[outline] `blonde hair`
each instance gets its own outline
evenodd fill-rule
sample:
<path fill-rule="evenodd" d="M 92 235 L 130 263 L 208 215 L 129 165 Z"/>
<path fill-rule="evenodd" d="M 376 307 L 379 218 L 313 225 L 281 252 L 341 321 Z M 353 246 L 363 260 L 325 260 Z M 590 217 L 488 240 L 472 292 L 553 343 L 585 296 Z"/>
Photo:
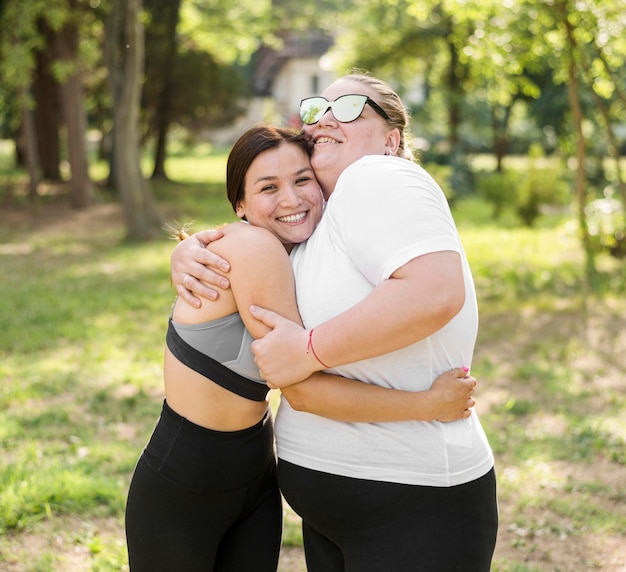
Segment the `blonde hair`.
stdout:
<path fill-rule="evenodd" d="M 362 71 L 355 70 L 341 78 L 360 83 L 368 87 L 377 94 L 376 102 L 380 105 L 389 116 L 388 124 L 393 128 L 397 128 L 400 134 L 400 142 L 397 152 L 397 156 L 413 161 L 415 158 L 408 141 L 410 135 L 407 133 L 410 117 L 405 107 L 397 93 L 385 82 Z"/>

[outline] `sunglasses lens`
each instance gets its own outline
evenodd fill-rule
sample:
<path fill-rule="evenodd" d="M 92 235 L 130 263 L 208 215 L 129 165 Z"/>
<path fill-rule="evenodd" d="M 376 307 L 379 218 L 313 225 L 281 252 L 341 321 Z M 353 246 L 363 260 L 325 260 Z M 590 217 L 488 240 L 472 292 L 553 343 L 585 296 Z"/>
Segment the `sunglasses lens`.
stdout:
<path fill-rule="evenodd" d="M 362 113 L 367 100 L 367 97 L 363 95 L 347 95 L 337 98 L 332 104 L 332 108 L 333 114 L 338 121 L 343 122 L 351 122 L 357 119 Z"/>
<path fill-rule="evenodd" d="M 329 103 L 324 97 L 313 97 L 302 100 L 300 107 L 300 117 L 304 124 L 310 125 L 318 122 L 329 107 Z"/>
<path fill-rule="evenodd" d="M 323 97 L 313 97 L 307 98 L 301 101 L 300 110 L 300 117 L 304 124 L 311 125 L 318 122 L 330 107 L 336 120 L 344 123 L 356 120 L 361 114 L 367 101 L 367 96 L 363 95 L 350 94 L 350 95 L 341 96 L 331 103 Z"/>

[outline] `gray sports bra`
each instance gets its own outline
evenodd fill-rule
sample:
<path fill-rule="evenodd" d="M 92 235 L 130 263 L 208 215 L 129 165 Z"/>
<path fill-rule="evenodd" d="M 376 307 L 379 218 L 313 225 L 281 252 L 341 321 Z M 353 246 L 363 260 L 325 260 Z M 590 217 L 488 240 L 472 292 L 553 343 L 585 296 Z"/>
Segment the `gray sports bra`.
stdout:
<path fill-rule="evenodd" d="M 258 368 L 254 362 L 254 357 L 251 350 L 252 337 L 245 326 L 238 312 L 218 319 L 198 324 L 182 324 L 172 321 L 175 330 L 185 342 L 203 354 L 212 358 L 240 375 L 263 385 L 266 383 L 260 378 Z"/>

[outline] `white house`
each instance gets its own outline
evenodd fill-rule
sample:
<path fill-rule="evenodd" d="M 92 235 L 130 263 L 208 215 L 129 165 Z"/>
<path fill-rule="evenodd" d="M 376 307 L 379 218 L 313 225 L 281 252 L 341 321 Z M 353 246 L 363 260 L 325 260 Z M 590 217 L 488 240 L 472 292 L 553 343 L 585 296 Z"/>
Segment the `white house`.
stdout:
<path fill-rule="evenodd" d="M 302 99 L 311 95 L 318 94 L 335 79 L 336 75 L 332 71 L 323 69 L 320 62 L 333 44 L 333 39 L 318 32 L 311 31 L 294 33 L 288 32 L 282 35 L 282 46 L 278 49 L 263 46 L 253 58 L 253 95 L 246 105 L 247 113 L 228 128 L 210 131 L 209 136 L 212 142 L 220 144 L 230 144 L 242 133 L 252 125 L 261 121 L 278 125 L 299 125 L 299 104 Z"/>

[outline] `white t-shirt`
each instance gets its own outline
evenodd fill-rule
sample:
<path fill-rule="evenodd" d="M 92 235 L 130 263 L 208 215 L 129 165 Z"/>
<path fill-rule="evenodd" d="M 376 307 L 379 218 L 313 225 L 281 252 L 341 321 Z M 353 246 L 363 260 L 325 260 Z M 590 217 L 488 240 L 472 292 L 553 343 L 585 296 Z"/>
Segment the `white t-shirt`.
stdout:
<path fill-rule="evenodd" d="M 392 353 L 328 370 L 343 376 L 386 387 L 415 391 L 428 389 L 437 376 L 453 367 L 470 366 L 478 327 L 477 306 L 472 276 L 449 207 L 441 189 L 421 167 L 404 159 L 381 156 L 366 156 L 343 171 L 328 202 L 324 216 L 311 238 L 292 252 L 299 310 L 306 328 L 312 328 L 352 307 L 400 267 L 412 259 L 427 253 L 450 250 L 462 255 L 466 292 L 465 306 L 445 327 L 424 340 Z M 493 467 L 493 455 L 476 413 L 467 419 L 451 423 L 430 422 L 354 423 L 341 422 L 294 410 L 282 399 L 276 421 L 277 450 L 280 458 L 303 467 L 349 477 L 431 486 L 452 486 L 480 478 Z"/>

